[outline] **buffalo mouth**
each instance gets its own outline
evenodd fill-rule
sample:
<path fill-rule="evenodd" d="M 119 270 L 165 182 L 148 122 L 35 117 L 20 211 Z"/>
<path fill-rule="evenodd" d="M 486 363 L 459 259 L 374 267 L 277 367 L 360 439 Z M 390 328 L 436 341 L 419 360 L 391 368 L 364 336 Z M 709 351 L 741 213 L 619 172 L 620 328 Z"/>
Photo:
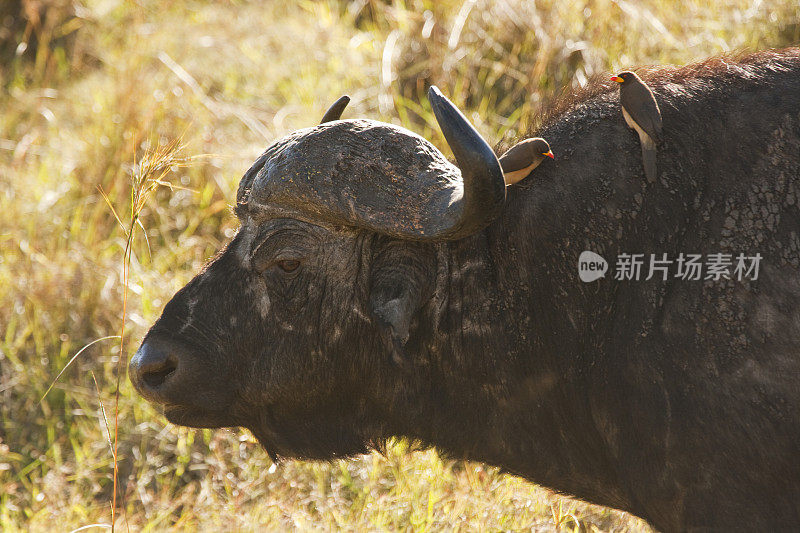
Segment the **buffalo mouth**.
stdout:
<path fill-rule="evenodd" d="M 129 377 L 136 390 L 151 403 L 161 406 L 168 421 L 180 425 L 199 428 L 217 428 L 237 425 L 229 413 L 235 398 L 235 387 L 231 386 L 226 373 L 211 355 L 182 339 L 160 332 L 148 335 L 129 363 Z"/>

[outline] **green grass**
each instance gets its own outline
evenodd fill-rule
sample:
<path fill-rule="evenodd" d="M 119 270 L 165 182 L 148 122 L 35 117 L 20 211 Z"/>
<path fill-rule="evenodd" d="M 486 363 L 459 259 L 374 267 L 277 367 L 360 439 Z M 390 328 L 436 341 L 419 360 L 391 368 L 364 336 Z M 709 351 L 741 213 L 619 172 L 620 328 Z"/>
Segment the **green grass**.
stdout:
<path fill-rule="evenodd" d="M 684 63 L 734 49 L 782 46 L 800 42 L 800 5 L 794 0 L 743 1 L 514 1 L 302 2 L 292 6 L 234 1 L 222 3 L 92 0 L 68 3 L 49 0 L 38 24 L 19 17 L 0 34 L 0 530 L 67 530 L 110 520 L 113 463 L 100 402 L 112 424 L 119 357 L 123 364 L 166 302 L 234 232 L 237 224 L 229 209 L 239 178 L 268 143 L 291 130 L 316 124 L 329 104 L 345 92 L 354 98 L 344 117 L 362 116 L 404 124 L 445 147 L 423 95 L 429 83 L 440 85 L 492 141 L 511 138 L 535 123 L 539 114 L 560 91 L 599 74 L 641 64 Z M 193 529 L 305 529 L 394 530 L 483 529 L 646 530 L 645 524 L 625 514 L 571 500 L 479 464 L 441 460 L 433 451 L 409 452 L 402 442 L 390 446 L 386 457 L 375 454 L 329 464 L 293 462 L 274 465 L 244 431 L 197 431 L 171 426 L 135 393 L 122 375 L 119 409 L 120 528 L 135 530 Z M 66 371 L 41 403 L 42 396 L 73 355 L 92 340 L 119 333 L 123 306 L 122 264 L 127 239 L 100 190 L 128 225 L 134 176 L 142 176 L 142 159 L 180 138 L 183 145 L 162 178 L 176 187 L 155 189 L 141 208 L 131 256 L 124 349 L 113 338 L 87 348 Z M 23 38 L 31 45 L 18 54 Z"/>

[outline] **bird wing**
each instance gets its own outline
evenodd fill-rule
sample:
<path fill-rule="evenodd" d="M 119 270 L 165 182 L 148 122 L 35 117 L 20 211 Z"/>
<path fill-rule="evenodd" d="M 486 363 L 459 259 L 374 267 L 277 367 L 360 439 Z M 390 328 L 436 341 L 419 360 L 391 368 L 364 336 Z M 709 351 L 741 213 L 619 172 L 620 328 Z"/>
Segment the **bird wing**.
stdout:
<path fill-rule="evenodd" d="M 652 138 L 656 141 L 660 140 L 662 129 L 662 121 L 661 114 L 656 101 L 650 90 L 646 86 L 631 88 L 637 90 L 630 95 L 629 102 L 622 102 L 625 109 L 632 119 Z"/>
<path fill-rule="evenodd" d="M 521 170 L 531 165 L 534 159 L 530 145 L 530 139 L 526 139 L 511 148 L 499 157 L 499 161 L 501 165 L 503 172 L 511 172 Z"/>

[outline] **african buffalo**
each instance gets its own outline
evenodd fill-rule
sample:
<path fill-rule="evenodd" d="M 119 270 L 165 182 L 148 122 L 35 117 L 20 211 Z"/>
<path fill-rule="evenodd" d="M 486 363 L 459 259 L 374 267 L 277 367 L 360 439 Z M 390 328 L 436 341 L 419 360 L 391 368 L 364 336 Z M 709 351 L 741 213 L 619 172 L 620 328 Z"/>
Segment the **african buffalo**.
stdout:
<path fill-rule="evenodd" d="M 162 406 L 170 422 L 195 427 L 247 426 L 272 456 L 325 459 L 361 453 L 393 436 L 406 436 L 456 457 L 482 461 L 579 498 L 632 512 L 663 530 L 719 529 L 774 530 L 800 526 L 800 49 L 710 59 L 690 66 L 639 71 L 655 94 L 663 116 L 663 139 L 658 148 L 658 179 L 650 184 L 644 177 L 638 139 L 622 118 L 616 84 L 597 82 L 550 113 L 537 133 L 548 140 L 557 156 L 507 192 L 495 153 L 451 104 L 433 88 L 428 98 L 459 166 L 452 165 L 429 142 L 402 128 L 368 120 L 337 120 L 292 133 L 269 147 L 240 181 L 235 210 L 242 226 L 227 247 L 169 302 L 130 363 L 130 379 L 143 397 Z M 579 278 L 578 258 L 587 250 L 609 261 L 606 276 L 588 283 Z M 646 257 L 641 278 L 612 272 L 621 259 L 641 252 Z M 700 253 L 701 278 L 680 276 L 681 261 Z M 735 271 L 738 254 L 761 258 L 758 271 Z M 667 270 L 646 276 L 652 257 L 666 261 Z M 717 253 L 733 262 L 722 274 L 712 266 Z"/>

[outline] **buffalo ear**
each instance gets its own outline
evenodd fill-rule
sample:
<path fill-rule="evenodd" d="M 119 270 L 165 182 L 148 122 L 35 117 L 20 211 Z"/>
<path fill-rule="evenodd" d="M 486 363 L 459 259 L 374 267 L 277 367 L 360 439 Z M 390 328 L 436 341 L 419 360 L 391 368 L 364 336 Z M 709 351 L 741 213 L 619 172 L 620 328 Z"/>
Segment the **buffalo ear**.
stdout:
<path fill-rule="evenodd" d="M 401 367 L 409 361 L 405 354 L 405 346 L 410 334 L 411 325 L 415 315 L 431 296 L 435 269 L 435 258 L 429 246 L 401 241 L 395 241 L 382 248 L 374 257 L 371 271 L 369 304 L 372 314 L 380 328 L 384 343 L 390 351 L 393 361 Z"/>
<path fill-rule="evenodd" d="M 378 289 L 371 297 L 371 310 L 381 329 L 383 340 L 390 350 L 393 362 L 401 366 L 406 362 L 405 345 L 408 339 L 411 320 L 415 310 L 415 304 L 413 296 L 404 290 L 392 297 L 390 287 Z"/>

